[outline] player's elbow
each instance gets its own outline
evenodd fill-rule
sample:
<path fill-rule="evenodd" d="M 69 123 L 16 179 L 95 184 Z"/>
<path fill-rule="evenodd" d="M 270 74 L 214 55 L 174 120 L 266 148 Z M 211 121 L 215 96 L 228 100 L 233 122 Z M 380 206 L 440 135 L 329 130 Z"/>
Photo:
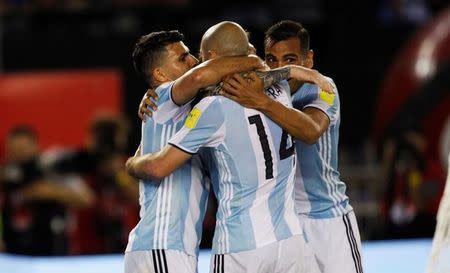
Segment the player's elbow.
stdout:
<path fill-rule="evenodd" d="M 163 166 L 152 166 L 147 169 L 147 174 L 149 174 L 148 178 L 154 180 L 161 180 L 170 175 L 170 172 L 162 167 Z"/>
<path fill-rule="evenodd" d="M 320 136 L 320 132 L 313 132 L 315 133 L 311 133 L 308 138 L 307 137 L 306 143 L 310 145 L 315 144 L 317 142 L 321 135 Z"/>
<path fill-rule="evenodd" d="M 321 136 L 322 135 L 322 131 L 318 128 L 312 128 L 311 130 L 307 130 L 302 136 L 297 139 L 299 139 L 305 143 L 309 145 L 315 144 Z"/>
<path fill-rule="evenodd" d="M 205 87 L 206 84 L 208 80 L 208 71 L 205 69 L 199 69 L 192 73 L 192 74 L 189 78 L 189 83 L 190 81 L 191 85 L 197 87 L 195 88 L 200 88 Z"/>
<path fill-rule="evenodd" d="M 154 160 L 145 159 L 139 159 L 134 157 L 130 157 L 126 163 L 126 171 L 132 176 L 137 179 L 146 180 L 159 180 L 165 178 L 169 174 L 161 165 L 157 164 Z"/>

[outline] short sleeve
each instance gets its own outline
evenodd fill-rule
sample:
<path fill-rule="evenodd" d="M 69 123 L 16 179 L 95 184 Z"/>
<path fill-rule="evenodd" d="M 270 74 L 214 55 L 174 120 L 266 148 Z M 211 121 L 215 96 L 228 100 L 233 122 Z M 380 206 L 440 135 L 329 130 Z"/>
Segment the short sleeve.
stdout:
<path fill-rule="evenodd" d="M 173 102 L 172 97 L 172 89 L 175 82 L 173 81 L 171 82 L 165 83 L 159 86 L 155 91 L 158 95 L 158 99 L 156 102 L 158 109 L 153 113 L 152 118 L 156 123 L 166 123 L 170 118 L 176 119 L 182 117 L 182 113 L 189 111 L 190 104 L 186 104 L 182 106 L 180 106 Z"/>
<path fill-rule="evenodd" d="M 339 99 L 336 87 L 334 84 L 334 94 L 330 94 L 320 89 L 317 85 L 313 84 L 304 84 L 304 86 L 294 94 L 293 99 L 293 105 L 296 109 L 300 110 L 304 110 L 305 108 L 312 107 L 317 108 L 324 112 L 329 118 L 331 123 L 335 123 L 338 119 L 339 111 Z"/>
<path fill-rule="evenodd" d="M 225 133 L 225 125 L 224 127 L 225 120 L 220 101 L 217 97 L 206 97 L 199 102 L 190 112 L 181 130 L 174 135 L 169 141 L 170 144 L 188 153 L 195 154 L 202 147 L 215 147 L 224 141 Z"/>

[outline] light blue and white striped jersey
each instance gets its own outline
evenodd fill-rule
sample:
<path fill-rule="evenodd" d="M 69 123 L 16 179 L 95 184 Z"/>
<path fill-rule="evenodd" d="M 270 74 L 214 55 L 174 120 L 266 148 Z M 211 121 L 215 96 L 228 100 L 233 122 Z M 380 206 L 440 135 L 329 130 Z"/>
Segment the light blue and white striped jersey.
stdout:
<path fill-rule="evenodd" d="M 248 109 L 222 96 L 205 97 L 194 107 L 186 121 L 185 126 L 168 142 L 188 153 L 199 153 L 210 171 L 210 176 L 218 202 L 215 233 L 213 241 L 213 254 L 233 253 L 250 250 L 302 233 L 294 206 L 295 147 L 290 136 L 262 113 L 253 109 Z M 269 88 L 266 92 L 276 99 L 287 105 L 292 105 L 287 82 L 285 81 Z"/>
<path fill-rule="evenodd" d="M 323 111 L 330 118 L 330 125 L 315 144 L 310 145 L 296 139 L 296 148 L 298 161 L 295 182 L 296 210 L 301 214 L 305 214 L 312 218 L 330 218 L 340 216 L 352 210 L 346 192 L 346 184 L 340 180 L 338 168 L 338 148 L 340 117 L 340 102 L 336 87 L 335 90 L 335 95 L 331 95 L 319 89 L 317 85 L 306 83 L 292 96 L 293 107 L 299 110 L 303 110 L 308 107 L 314 107 Z"/>
<path fill-rule="evenodd" d="M 161 181 L 139 181 L 140 196 L 139 200 L 141 208 L 140 213 L 140 220 L 129 236 L 129 241 L 126 251 L 133 251 L 157 249 L 173 249 L 183 251 L 192 256 L 197 256 L 202 230 L 202 226 L 206 208 L 209 191 L 209 185 L 202 173 L 200 160 L 197 155 Z M 171 91 L 174 81 L 162 85 L 155 90 L 159 98 L 157 102 L 158 110 L 154 112 L 152 117 L 142 124 L 142 153 L 145 154 L 158 151 L 166 145 L 169 138 L 182 128 L 184 121 L 191 108 L 190 103 L 179 107 L 171 100 Z"/>

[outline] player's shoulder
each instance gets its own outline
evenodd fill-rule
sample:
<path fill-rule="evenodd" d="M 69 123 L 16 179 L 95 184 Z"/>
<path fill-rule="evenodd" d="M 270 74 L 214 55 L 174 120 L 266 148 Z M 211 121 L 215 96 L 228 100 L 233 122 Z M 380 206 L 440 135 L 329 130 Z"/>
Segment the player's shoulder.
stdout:
<path fill-rule="evenodd" d="M 193 108 L 189 114 L 189 117 L 193 116 L 197 119 L 201 119 L 205 122 L 220 122 L 224 120 L 224 112 L 222 109 L 222 103 L 219 96 L 208 96 L 201 99 Z"/>
<path fill-rule="evenodd" d="M 323 91 L 317 84 L 313 83 L 305 83 L 300 87 L 298 91 L 303 91 L 301 92 L 297 92 L 300 93 L 312 93 L 319 94 Z M 336 95 L 338 91 L 337 88 L 335 81 L 330 77 L 325 75 L 323 75 L 325 79 L 326 79 L 330 82 L 333 87 L 333 91 Z"/>
<path fill-rule="evenodd" d="M 219 99 L 218 101 L 218 96 L 207 96 L 203 98 L 193 107 L 203 110 L 210 108 L 213 108 L 219 105 L 220 103 Z"/>
<path fill-rule="evenodd" d="M 161 103 L 166 101 L 171 100 L 171 94 L 172 88 L 175 82 L 176 81 L 172 81 L 161 84 L 155 90 L 158 96 L 158 101 L 156 101 Z"/>
<path fill-rule="evenodd" d="M 336 93 L 338 92 L 337 86 L 335 82 L 331 77 L 325 76 L 324 77 L 329 81 L 330 81 L 333 86 L 335 94 Z"/>
<path fill-rule="evenodd" d="M 212 115 L 217 117 L 223 115 L 224 110 L 223 109 L 227 103 L 226 102 L 225 100 L 227 99 L 222 96 L 207 96 L 203 98 L 193 107 L 196 109 L 202 112 L 203 113 L 207 113 L 208 116 Z"/>

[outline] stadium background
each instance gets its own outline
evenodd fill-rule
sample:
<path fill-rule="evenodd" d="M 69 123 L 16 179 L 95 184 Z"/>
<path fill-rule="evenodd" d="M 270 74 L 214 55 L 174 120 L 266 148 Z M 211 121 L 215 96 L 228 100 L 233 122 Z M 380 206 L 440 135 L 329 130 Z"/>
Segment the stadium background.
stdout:
<path fill-rule="evenodd" d="M 342 178 L 348 185 L 348 193 L 358 219 L 362 238 L 367 243 L 396 239 L 431 239 L 435 225 L 434 219 L 446 175 L 446 156 L 449 150 L 450 132 L 450 10 L 446 1 L 433 0 L 427 1 L 347 1 L 343 4 L 336 1 L 291 0 L 269 1 L 230 1 L 215 3 L 203 0 L 135 1 L 85 1 L 79 0 L 13 1 L 1 0 L 0 5 L 0 139 L 1 143 L 0 156 L 3 160 L 5 136 L 10 129 L 19 124 L 28 123 L 37 130 L 42 151 L 55 147 L 82 148 L 88 135 L 89 123 L 98 111 L 106 110 L 122 115 L 129 125 L 123 157 L 133 154 L 140 140 L 140 122 L 137 116 L 137 107 L 146 89 L 144 83 L 134 74 L 130 56 L 134 42 L 142 34 L 161 29 L 178 29 L 185 34 L 185 42 L 196 54 L 202 34 L 209 26 L 222 20 L 236 21 L 250 32 L 251 41 L 261 57 L 263 52 L 262 42 L 265 29 L 278 20 L 291 19 L 299 21 L 309 30 L 316 69 L 334 79 L 340 92 L 342 119 L 340 133 L 340 169 Z M 417 210 L 414 219 L 408 221 L 393 213 L 392 205 L 405 199 Z M 412 178 L 416 173 L 395 173 L 406 164 L 419 164 L 419 180 Z M 69 251 L 69 255 L 82 254 L 117 253 L 117 249 L 109 251 Z M 213 223 L 209 217 L 204 229 L 212 231 Z M 206 231 L 203 247 L 208 248 L 209 235 Z M 411 192 L 422 193 L 413 197 Z"/>

